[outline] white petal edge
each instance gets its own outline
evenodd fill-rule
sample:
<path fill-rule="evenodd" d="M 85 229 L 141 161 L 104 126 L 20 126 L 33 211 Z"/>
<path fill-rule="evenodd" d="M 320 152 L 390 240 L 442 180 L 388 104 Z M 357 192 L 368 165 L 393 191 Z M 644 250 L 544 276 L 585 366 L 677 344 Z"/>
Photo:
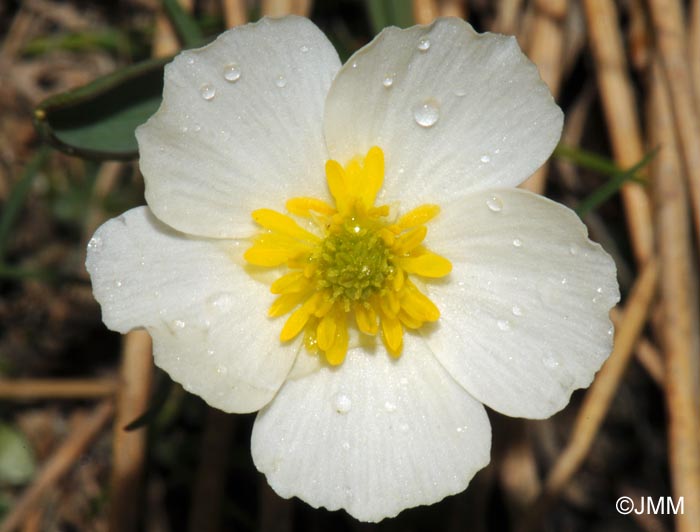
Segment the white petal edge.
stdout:
<path fill-rule="evenodd" d="M 344 363 L 338 368 L 326 367 L 308 376 L 286 382 L 273 401 L 258 414 L 252 433 L 252 454 L 256 467 L 265 474 L 272 488 L 283 498 L 297 496 L 312 506 L 334 510 L 342 508 L 358 520 L 376 522 L 395 515 L 406 508 L 433 503 L 465 489 L 474 474 L 489 462 L 491 431 L 485 409 L 450 377 L 429 351 L 420 337 L 406 334 L 403 355 L 397 360 L 391 359 L 382 347 L 371 353 L 361 348 L 350 350 Z M 302 351 L 300 357 L 310 356 Z"/>
<path fill-rule="evenodd" d="M 344 162 L 376 145 L 385 150 L 386 170 L 382 198 L 388 202 L 400 200 L 407 209 L 420 202 L 448 199 L 467 190 L 516 185 L 522 182 L 546 160 L 559 140 L 564 117 L 534 66 L 520 50 L 514 37 L 488 33 L 480 34 L 460 18 L 439 19 L 428 26 L 415 26 L 408 29 L 386 28 L 369 44 L 357 52 L 340 70 L 329 92 L 324 118 L 324 129 L 331 158 Z M 417 123 L 415 112 L 426 102 L 438 110 L 439 116 L 431 127 L 423 127 Z"/>
<path fill-rule="evenodd" d="M 586 228 L 573 211 L 548 199 L 516 188 L 472 193 L 445 206 L 442 212 L 430 225 L 427 242 L 431 249 L 449 259 L 453 266 L 452 273 L 444 281 L 428 285 L 430 297 L 440 310 L 441 318 L 432 331 L 426 332 L 426 340 L 434 353 L 455 379 L 484 404 L 505 415 L 529 418 L 545 418 L 565 407 L 574 389 L 587 387 L 611 351 L 613 336 L 608 310 L 620 299 L 614 262 L 601 246 L 588 240 Z"/>
<path fill-rule="evenodd" d="M 242 242 L 189 237 L 173 230 L 155 218 L 147 207 L 138 207 L 102 225 L 89 243 L 86 265 L 91 277 L 95 297 L 102 307 L 103 320 L 110 329 L 123 333 L 138 327 L 144 327 L 153 338 L 155 363 L 189 391 L 200 396 L 212 406 L 228 412 L 250 412 L 258 410 L 272 398 L 289 372 L 300 344 L 279 344 L 279 325 L 266 317 L 272 298 L 268 286 L 254 280 L 241 265 Z"/>
<path fill-rule="evenodd" d="M 292 16 L 281 19 L 267 19 L 228 30 L 206 47 L 181 53 L 166 68 L 162 107 L 136 133 L 141 158 L 140 165 L 146 184 L 146 200 L 157 217 L 180 231 L 207 237 L 237 237 L 250 235 L 255 229 L 249 213 L 259 207 L 282 209 L 286 200 L 291 196 L 318 195 L 319 188 L 324 190 L 324 164 L 327 157 L 322 130 L 323 107 L 330 84 L 340 65 L 337 53 L 321 31 L 307 19 Z"/>

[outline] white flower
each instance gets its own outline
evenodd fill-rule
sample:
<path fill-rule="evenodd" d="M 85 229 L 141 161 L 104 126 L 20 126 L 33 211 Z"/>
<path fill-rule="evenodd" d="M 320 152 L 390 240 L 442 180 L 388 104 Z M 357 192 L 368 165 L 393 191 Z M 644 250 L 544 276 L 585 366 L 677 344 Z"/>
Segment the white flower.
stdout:
<path fill-rule="evenodd" d="M 483 404 L 511 417 L 546 418 L 564 407 L 574 389 L 588 386 L 612 347 L 608 309 L 620 299 L 612 259 L 588 238 L 585 228 L 571 210 L 542 197 L 515 188 L 549 156 L 561 132 L 562 114 L 535 70 L 511 37 L 477 33 L 465 22 L 450 18 L 404 30 L 389 27 L 342 66 L 331 44 L 309 20 L 293 17 L 243 26 L 224 33 L 211 46 L 181 53 L 166 69 L 163 106 L 137 133 L 149 207 L 136 208 L 102 226 L 90 242 L 87 263 L 106 326 L 121 332 L 144 326 L 153 337 L 155 362 L 188 390 L 225 412 L 259 412 L 252 434 L 254 463 L 281 497 L 297 496 L 315 507 L 343 508 L 360 520 L 377 521 L 413 506 L 432 503 L 466 488 L 472 476 L 489 462 L 490 428 Z"/>

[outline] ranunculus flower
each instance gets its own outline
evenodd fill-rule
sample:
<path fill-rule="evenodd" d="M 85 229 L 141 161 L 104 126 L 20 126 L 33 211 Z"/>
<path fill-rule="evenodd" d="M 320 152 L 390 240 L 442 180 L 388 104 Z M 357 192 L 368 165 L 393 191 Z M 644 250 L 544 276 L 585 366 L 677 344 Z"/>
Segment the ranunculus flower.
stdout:
<path fill-rule="evenodd" d="M 87 265 L 106 326 L 121 333 L 143 326 L 153 336 L 155 363 L 190 391 L 225 412 L 259 412 L 251 435 L 254 463 L 281 497 L 297 496 L 315 507 L 343 508 L 360 520 L 375 521 L 464 490 L 475 473 L 489 462 L 491 431 L 483 404 L 510 417 L 545 418 L 565 407 L 574 388 L 586 387 L 611 350 L 612 330 L 607 311 L 619 300 L 614 264 L 571 210 L 542 197 L 514 188 L 547 159 L 561 134 L 562 115 L 537 72 L 511 37 L 477 33 L 462 20 L 448 19 L 406 29 L 388 28 L 342 66 L 329 40 L 307 19 L 292 17 L 236 27 L 205 48 L 183 52 L 166 69 L 163 102 L 158 112 L 137 131 L 148 206 L 136 208 L 101 226 L 89 244 Z"/>

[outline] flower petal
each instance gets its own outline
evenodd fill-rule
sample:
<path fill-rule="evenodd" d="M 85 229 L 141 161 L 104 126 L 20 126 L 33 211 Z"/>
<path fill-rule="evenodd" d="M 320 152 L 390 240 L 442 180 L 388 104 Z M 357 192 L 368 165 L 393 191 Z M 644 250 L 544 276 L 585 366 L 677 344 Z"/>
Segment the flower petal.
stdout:
<path fill-rule="evenodd" d="M 324 183 L 324 164 L 327 157 L 322 131 L 322 111 L 328 88 L 340 64 L 333 46 L 313 23 L 299 16 L 282 19 L 266 19 L 227 31 L 206 47 L 181 53 L 166 69 L 163 102 L 157 113 L 137 131 L 141 169 L 145 179 L 147 202 L 157 217 L 178 230 L 191 234 L 213 237 L 238 237 L 250 235 L 255 228 L 249 213 L 262 205 L 282 211 L 286 198 L 303 195 L 318 196 L 319 186 Z"/>
<path fill-rule="evenodd" d="M 505 415 L 544 419 L 564 407 L 574 389 L 586 387 L 611 351 L 613 333 L 608 311 L 619 299 L 615 264 L 599 245 L 588 240 L 586 228 L 569 208 L 517 188 L 473 193 L 444 207 L 441 214 L 432 222 L 428 237 L 431 247 L 452 262 L 453 270 L 446 282 L 430 284 L 427 292 L 442 313 L 436 329 L 427 334 L 427 341 L 434 353 L 457 381 L 482 402 Z"/>
<path fill-rule="evenodd" d="M 414 207 L 419 201 L 448 199 L 469 189 L 482 189 L 498 186 L 515 186 L 524 180 L 547 159 L 560 137 L 563 116 L 534 66 L 521 52 L 514 37 L 492 34 L 477 34 L 470 25 L 459 19 L 440 19 L 428 26 L 417 26 L 407 29 L 387 28 L 367 46 L 358 51 L 340 70 L 330 90 L 324 116 L 324 128 L 330 156 L 342 163 L 376 145 L 385 150 L 386 172 L 383 200 L 387 201 L 402 200 L 402 208 Z"/>
<path fill-rule="evenodd" d="M 280 345 L 277 329 L 266 316 L 273 296 L 264 284 L 254 281 L 239 264 L 241 251 L 237 242 L 191 238 L 176 232 L 155 218 L 147 207 L 139 207 L 105 223 L 90 241 L 86 265 L 92 280 L 94 295 L 102 306 L 103 320 L 109 328 L 124 333 L 136 327 L 145 327 L 153 338 L 155 362 L 188 390 L 200 396 L 212 406 L 228 412 L 248 412 L 258 410 L 271 399 L 289 372 L 300 343 Z"/>
<path fill-rule="evenodd" d="M 351 349 L 342 365 L 336 368 L 325 366 L 320 371 L 285 383 L 273 401 L 257 415 L 252 437 L 252 454 L 257 468 L 266 475 L 271 486 L 281 497 L 297 496 L 315 507 L 323 506 L 331 510 L 343 508 L 362 521 L 376 521 L 393 516 L 405 508 L 436 502 L 448 495 L 462 491 L 476 472 L 489 462 L 490 426 L 484 408 L 451 378 L 432 355 L 419 335 L 406 334 L 403 355 L 393 360 L 382 347 L 373 354 L 361 348 Z M 302 352 L 299 357 L 301 361 L 309 356 Z"/>

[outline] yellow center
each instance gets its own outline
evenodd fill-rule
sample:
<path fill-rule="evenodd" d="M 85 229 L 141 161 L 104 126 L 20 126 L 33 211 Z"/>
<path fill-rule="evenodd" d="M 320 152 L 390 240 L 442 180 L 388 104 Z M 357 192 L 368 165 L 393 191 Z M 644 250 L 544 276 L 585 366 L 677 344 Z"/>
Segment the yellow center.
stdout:
<path fill-rule="evenodd" d="M 267 209 L 255 210 L 251 216 L 264 229 L 243 256 L 250 264 L 267 267 L 285 267 L 289 270 L 272 284 L 270 291 L 278 296 L 268 311 L 271 318 L 291 313 L 281 330 L 280 341 L 289 341 L 304 331 L 305 346 L 312 351 L 321 351 L 332 366 L 342 363 L 348 348 L 348 315 L 352 316 L 359 332 L 375 337 L 379 332 L 390 354 L 398 358 L 402 349 L 404 328 L 416 329 L 439 318 L 439 310 L 413 283 L 409 277 L 438 278 L 449 274 L 452 266 L 448 260 L 426 249 L 422 244 L 427 232 L 426 223 L 439 213 L 439 206 L 427 204 L 419 206 L 394 221 L 389 221 L 389 206 L 374 206 L 375 198 L 383 183 L 384 157 L 381 148 L 372 147 L 364 158 L 355 158 L 345 168 L 332 159 L 326 163 L 327 184 L 336 206 L 315 198 L 292 198 L 285 204 L 289 213 L 306 220 L 310 230 L 304 228 L 288 215 Z"/>

